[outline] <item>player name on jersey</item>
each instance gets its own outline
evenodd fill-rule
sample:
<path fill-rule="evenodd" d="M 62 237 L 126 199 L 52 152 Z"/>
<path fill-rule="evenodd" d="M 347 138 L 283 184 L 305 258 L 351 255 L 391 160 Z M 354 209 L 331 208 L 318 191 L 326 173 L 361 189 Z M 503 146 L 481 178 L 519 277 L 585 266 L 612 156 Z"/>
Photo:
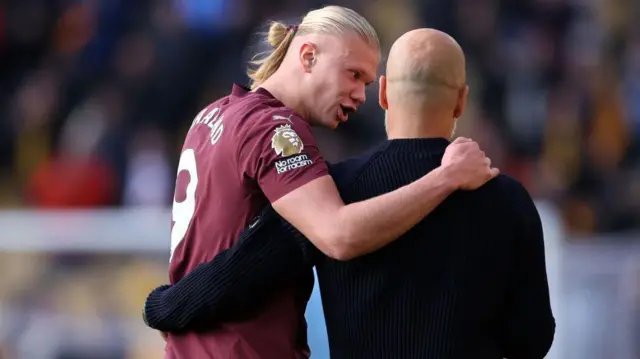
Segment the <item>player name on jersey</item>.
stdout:
<path fill-rule="evenodd" d="M 216 107 L 214 108 L 206 108 L 201 111 L 196 117 L 193 122 L 191 127 L 192 129 L 195 125 L 202 124 L 207 125 L 211 130 L 211 145 L 215 144 L 219 139 L 223 131 L 223 115 L 219 113 L 220 109 Z"/>

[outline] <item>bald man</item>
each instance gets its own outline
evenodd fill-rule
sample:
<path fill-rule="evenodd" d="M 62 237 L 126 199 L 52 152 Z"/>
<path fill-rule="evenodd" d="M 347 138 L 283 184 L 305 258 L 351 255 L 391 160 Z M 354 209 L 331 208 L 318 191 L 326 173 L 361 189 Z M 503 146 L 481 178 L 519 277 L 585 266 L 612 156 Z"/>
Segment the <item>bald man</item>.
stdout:
<path fill-rule="evenodd" d="M 260 314 L 260 308 L 279 288 L 291 285 L 295 277 L 316 265 L 332 358 L 403 359 L 496 359 L 543 358 L 550 348 L 555 333 L 555 322 L 550 308 L 541 223 L 536 208 L 526 190 L 514 179 L 501 175 L 476 191 L 457 191 L 411 230 L 391 244 L 377 251 L 350 261 L 338 261 L 324 256 L 269 207 L 243 234 L 236 246 L 222 253 L 172 286 L 161 286 L 148 297 L 145 311 L 149 326 L 163 331 L 214 330 L 217 323 Z M 465 59 L 461 47 L 447 34 L 431 29 L 418 29 L 405 34 L 394 43 L 388 58 L 386 76 L 380 76 L 379 103 L 384 110 L 388 141 L 361 156 L 331 166 L 331 172 L 346 203 L 361 201 L 402 187 L 438 167 L 453 134 L 457 119 L 462 115 L 469 90 L 465 80 Z"/>

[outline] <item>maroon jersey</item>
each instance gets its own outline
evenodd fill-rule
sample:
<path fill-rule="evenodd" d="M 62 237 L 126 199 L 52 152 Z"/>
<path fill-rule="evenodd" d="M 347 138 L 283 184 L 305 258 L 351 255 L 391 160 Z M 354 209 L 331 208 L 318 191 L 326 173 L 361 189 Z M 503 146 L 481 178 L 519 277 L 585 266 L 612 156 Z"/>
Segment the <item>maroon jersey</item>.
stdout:
<path fill-rule="evenodd" d="M 219 252 L 232 246 L 238 236 L 263 207 L 308 182 L 328 174 L 328 169 L 318 150 L 309 125 L 305 121 L 263 89 L 250 92 L 235 84 L 231 95 L 214 102 L 196 116 L 186 137 L 179 163 L 172 214 L 170 277 L 171 283 L 175 283 L 201 263 L 210 260 Z M 166 348 L 166 357 L 180 359 L 297 359 L 309 356 L 305 338 L 304 311 L 309 292 L 301 295 L 300 291 L 310 290 L 293 286 L 278 294 L 258 316 L 246 321 L 222 323 L 217 330 L 205 333 L 191 333 L 183 335 L 169 335 Z"/>

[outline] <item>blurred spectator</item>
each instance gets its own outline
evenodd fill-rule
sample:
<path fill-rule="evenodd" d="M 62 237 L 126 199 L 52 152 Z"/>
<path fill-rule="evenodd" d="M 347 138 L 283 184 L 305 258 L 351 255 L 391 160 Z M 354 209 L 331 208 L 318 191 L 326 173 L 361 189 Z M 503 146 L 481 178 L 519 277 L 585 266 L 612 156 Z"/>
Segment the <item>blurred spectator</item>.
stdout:
<path fill-rule="evenodd" d="M 295 23 L 295 16 L 318 3 L 313 1 L 258 2 L 254 1 L 148 0 L 132 3 L 121 0 L 54 1 L 28 0 L 0 7 L 0 51 L 8 56 L 0 57 L 0 109 L 10 121 L 0 124 L 0 166 L 13 169 L 0 175 L 0 202 L 44 206 L 158 205 L 170 203 L 175 162 L 182 136 L 200 107 L 229 91 L 231 82 L 247 82 L 242 71 L 256 37 L 252 34 L 268 17 L 279 16 Z M 460 121 L 458 133 L 478 139 L 504 171 L 518 177 L 536 196 L 555 200 L 564 211 L 569 228 L 582 233 L 640 228 L 636 199 L 640 150 L 640 28 L 633 24 L 631 15 L 638 5 L 629 0 L 603 1 L 538 0 L 517 1 L 485 0 L 430 0 L 425 2 L 377 0 L 372 3 L 353 0 L 341 2 L 363 12 L 379 30 L 384 53 L 397 35 L 419 26 L 436 26 L 455 35 L 467 53 L 471 93 L 468 113 Z M 332 161 L 351 155 L 384 138 L 383 116 L 376 103 L 377 89 L 367 91 L 369 100 L 345 127 L 331 135 L 319 130 L 321 146 Z"/>
<path fill-rule="evenodd" d="M 168 149 L 162 133 L 155 127 L 150 126 L 141 129 L 134 138 L 128 157 L 127 174 L 124 187 L 124 205 L 166 206 L 171 203 L 174 179 L 174 172 L 167 153 Z"/>

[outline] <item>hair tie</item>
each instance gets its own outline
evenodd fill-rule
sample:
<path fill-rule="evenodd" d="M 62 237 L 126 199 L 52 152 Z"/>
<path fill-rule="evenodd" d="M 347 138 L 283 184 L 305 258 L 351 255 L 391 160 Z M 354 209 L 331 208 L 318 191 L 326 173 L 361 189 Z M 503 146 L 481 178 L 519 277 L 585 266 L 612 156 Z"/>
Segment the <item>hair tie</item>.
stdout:
<path fill-rule="evenodd" d="M 294 33 L 297 32 L 298 28 L 298 25 L 290 25 L 286 27 L 286 31 L 289 32 L 289 31 L 293 31 Z"/>

